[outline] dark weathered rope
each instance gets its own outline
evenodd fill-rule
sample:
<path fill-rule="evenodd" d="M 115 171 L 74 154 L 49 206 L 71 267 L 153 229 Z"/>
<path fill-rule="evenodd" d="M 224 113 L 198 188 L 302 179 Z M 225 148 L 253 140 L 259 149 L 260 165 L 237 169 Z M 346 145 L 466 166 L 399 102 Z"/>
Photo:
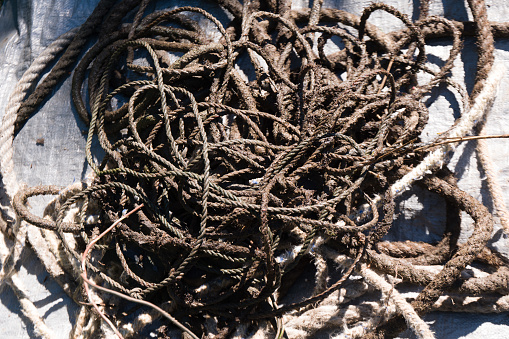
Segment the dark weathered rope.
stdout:
<path fill-rule="evenodd" d="M 452 199 L 462 209 L 471 215 L 475 222 L 474 231 L 465 245 L 458 250 L 451 259 L 446 262 L 442 271 L 429 282 L 424 289 L 412 303 L 416 311 L 422 314 L 429 310 L 432 305 L 448 287 L 450 287 L 459 276 L 461 272 L 468 264 L 472 262 L 484 247 L 490 238 L 493 227 L 493 221 L 491 215 L 487 209 L 471 196 L 461 191 L 457 188 L 435 177 L 436 178 L 426 178 L 424 182 L 431 191 L 444 195 L 448 199 Z M 385 336 L 394 336 L 401 331 L 404 326 L 404 321 L 402 317 L 397 317 L 382 326 L 379 330 Z M 508 278 L 504 275 L 501 282 L 501 277 L 495 277 L 502 283 Z"/>
<path fill-rule="evenodd" d="M 343 286 L 359 262 L 424 288 L 412 305 L 421 314 L 429 310 L 435 300 L 449 288 L 465 294 L 503 293 L 508 274 L 499 257 L 484 251 L 492 220 L 485 208 L 454 185 L 431 176 L 424 181 L 427 188 L 448 198 L 448 226 L 439 244 L 383 242 L 394 220 L 395 202 L 389 187 L 423 159 L 419 137 L 429 118 L 423 99 L 436 85 L 451 83 L 448 76 L 461 49 L 461 35 L 469 32 L 468 25 L 428 15 L 428 1 L 421 1 L 421 15 L 416 23 L 395 8 L 377 2 L 367 7 L 361 16 L 322 7 L 318 0 L 312 9 L 291 11 L 288 1 L 253 1 L 246 7 L 236 0 L 217 0 L 235 19 L 226 27 L 202 8 L 184 7 L 145 14 L 149 1 L 125 0 L 114 5 L 104 0 L 84 25 L 74 43 L 18 111 L 19 128 L 83 54 L 73 74 L 72 99 L 80 117 L 89 127 L 86 146 L 87 160 L 96 176 L 92 184 L 60 204 L 53 220 L 32 215 L 26 207 L 29 196 L 60 193 L 58 188 L 47 186 L 21 190 L 12 203 L 22 218 L 34 225 L 59 232 L 65 251 L 78 260 L 88 242 L 140 202 L 145 207 L 118 225 L 109 237 L 96 246 L 97 261 L 87 260 L 87 268 L 114 289 L 135 298 L 161 304 L 171 301 L 179 321 L 187 322 L 194 332 L 203 334 L 203 315 L 215 317 L 232 333 L 238 323 L 270 318 L 279 324 L 281 314 L 315 305 Z M 302 301 L 280 305 L 274 294 L 283 295 L 323 243 L 354 260 L 341 276 Z M 483 78 L 491 67 L 493 46 L 483 2 L 470 1 L 479 36 L 478 80 Z M 426 65 L 425 42 L 436 36 L 452 37 L 452 48 L 444 65 L 437 72 Z M 377 9 L 387 12 L 404 22 L 406 30 L 386 34 L 367 21 Z M 476 258 L 498 269 L 486 279 L 458 281 L 461 271 Z M 471 214 L 477 226 L 466 246 L 457 246 L 459 209 Z M 404 319 L 398 316 L 376 328 L 376 333 L 391 336 L 404 328 Z M 203 34 L 195 15 L 210 21 L 222 35 L 218 42 Z M 99 164 L 94 160 L 91 144 L 96 137 L 106 156 Z M 338 53 L 326 54 L 326 47 L 335 37 L 345 42 Z M 367 203 L 373 212 L 366 221 L 354 214 Z M 438 275 L 415 267 L 419 265 L 445 265 Z M 81 209 L 75 222 L 62 222 L 72 207 Z M 101 27 L 96 44 L 85 53 L 83 46 L 97 31 Z M 324 22 L 340 23 L 358 31 L 353 36 L 348 29 L 326 26 Z M 417 72 L 430 73 L 431 81 L 417 83 Z M 373 200 L 374 196 L 383 196 L 381 214 Z M 85 223 L 88 214 L 98 214 L 96 224 Z M 481 79 L 474 86 L 473 97 L 482 89 Z M 67 232 L 75 233 L 76 244 L 70 244 Z M 169 53 L 183 53 L 176 61 Z M 110 21 L 100 23 L 107 12 Z M 125 19 L 133 12 L 133 23 Z M 112 309 L 123 306 L 112 301 Z"/>

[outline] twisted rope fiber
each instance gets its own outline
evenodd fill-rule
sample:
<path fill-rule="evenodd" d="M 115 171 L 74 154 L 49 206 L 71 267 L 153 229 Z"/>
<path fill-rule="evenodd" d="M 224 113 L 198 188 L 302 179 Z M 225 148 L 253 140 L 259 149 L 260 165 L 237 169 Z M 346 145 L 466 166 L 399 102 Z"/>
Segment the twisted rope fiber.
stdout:
<path fill-rule="evenodd" d="M 469 1 L 476 24 L 479 60 L 477 64 L 478 68 L 476 74 L 476 83 L 472 95 L 473 100 L 480 89 L 485 85 L 484 81 L 494 62 L 494 41 L 493 34 L 490 28 L 486 11 L 483 1 Z M 493 201 L 494 207 L 506 234 L 509 234 L 509 213 L 505 204 L 501 189 L 498 184 L 495 178 L 495 168 L 489 155 L 488 146 L 486 140 L 477 140 L 477 151 L 480 162 L 484 172 L 485 172 L 490 194 Z M 485 122 L 483 122 L 479 129 L 479 133 L 482 133 Z"/>
<path fill-rule="evenodd" d="M 74 29 L 59 37 L 38 56 L 24 74 L 10 96 L 0 129 L 0 150 L 1 154 L 0 165 L 3 187 L 6 195 L 12 199 L 19 188 L 14 171 L 13 152 L 14 125 L 16 120 L 17 112 L 26 95 L 32 89 L 44 70 L 69 44 L 78 30 Z M 33 322 L 36 331 L 46 338 L 52 338 L 51 332 L 45 324 L 43 319 L 37 313 L 36 308 L 27 296 L 15 270 L 16 266 L 21 258 L 26 235 L 31 229 L 26 230 L 26 226 L 21 226 L 21 230 L 13 224 L 13 228 L 2 230 L 4 234 L 14 238 L 14 244 L 10 245 L 8 240 L 2 235 L 2 241 L 4 248 L 10 248 L 9 253 L 3 257 L 1 262 L 0 283 L 6 282 L 13 290 L 18 297 L 24 315 Z M 47 265 L 54 272 L 54 276 L 58 276 L 62 272 L 57 264 Z M 14 219 L 15 213 L 10 206 L 3 206 L 8 216 Z M 63 285 L 69 286 L 66 281 Z"/>
<path fill-rule="evenodd" d="M 146 309 L 131 310 L 136 326 L 125 319 L 125 303 L 107 297 L 111 294 L 156 310 L 170 321 L 157 328 L 162 337 L 170 337 L 173 323 L 189 335 L 226 337 L 246 330 L 261 335 L 284 334 L 283 322 L 297 322 L 301 313 L 324 303 L 348 281 L 355 270 L 387 296 L 387 314 L 379 307 L 366 322 L 365 313 L 347 333 L 395 334 L 406 321 L 421 339 L 434 336 L 419 316 L 431 306 L 482 251 L 490 236 L 491 219 L 484 207 L 454 186 L 432 176 L 424 181 L 428 190 L 436 191 L 473 216 L 477 226 L 466 247 L 447 246 L 449 253 L 435 260 L 444 267 L 440 273 L 428 274 L 400 259 L 377 253 L 376 246 L 392 225 L 395 197 L 445 161 L 446 145 L 427 155 L 426 151 L 445 138 L 421 145 L 418 138 L 429 117 L 421 99 L 434 87 L 445 82 L 464 96 L 461 87 L 447 78 L 461 47 L 458 25 L 443 18 L 427 17 L 425 2 L 419 22 L 414 23 L 393 7 L 378 3 L 368 6 L 360 17 L 348 13 L 321 8 L 322 2 L 317 0 L 310 12 L 290 11 L 286 1 L 241 4 L 234 0 L 217 1 L 237 18 L 226 28 L 215 18 L 200 8 L 186 7 L 146 14 L 147 1 L 120 1 L 114 8 L 102 1 L 47 78 L 15 112 L 20 127 L 59 81 L 62 71 L 71 67 L 100 22 L 98 13 L 112 13 L 97 42 L 78 64 L 73 80 L 72 98 L 82 120 L 90 126 L 86 146 L 87 161 L 96 174 L 92 184 L 64 192 L 50 185 L 23 189 L 11 200 L 20 218 L 36 226 L 57 232 L 61 245 L 47 244 L 54 257 L 39 254 L 45 265 L 61 265 L 62 270 L 48 269 L 53 276 L 65 271 L 83 287 L 75 272 L 86 271 L 84 287 L 93 286 L 107 308 L 84 307 L 74 330 L 97 336 L 101 330 L 96 318 L 109 323 L 119 338 L 155 326 Z M 489 106 L 498 78 L 491 75 L 484 86 L 477 85 L 475 102 L 445 136 L 461 137 L 470 132 Z M 432 71 L 425 61 L 426 31 L 435 24 L 454 39 L 450 55 L 440 72 Z M 506 293 L 501 287 L 508 271 L 501 268 L 487 277 L 461 281 L 459 293 Z M 313 295 L 292 303 L 281 298 L 308 267 L 312 257 L 318 269 Z M 426 287 L 410 305 L 378 273 L 367 268 L 367 263 L 380 271 Z M 383 10 L 400 19 L 407 28 L 395 39 L 368 22 L 371 12 Z M 33 215 L 26 206 L 29 197 L 42 194 L 59 195 L 45 219 Z M 332 282 L 322 249 L 329 248 L 350 259 L 339 278 Z M 213 43 L 188 12 L 200 14 L 216 26 L 222 38 Z M 256 76 L 246 83 L 235 66 L 241 56 L 249 60 Z M 326 55 L 324 47 L 334 35 L 344 40 L 346 46 L 338 54 Z M 358 38 L 341 29 L 320 25 L 323 17 L 358 29 Z M 93 159 L 91 145 L 95 135 L 107 156 L 98 164 Z M 133 23 L 118 27 L 125 15 L 139 5 Z M 88 73 L 89 113 L 81 95 Z M 416 84 L 415 73 L 431 73 L 431 81 Z M 165 56 L 171 52 L 185 52 L 175 63 Z M 144 206 L 128 218 L 119 220 L 141 202 Z M 76 301 L 94 302 L 82 290 Z M 379 217 L 376 205 L 383 195 L 384 207 Z M 156 305 L 171 305 L 171 316 Z M 304 18 L 306 26 L 298 29 L 294 21 Z M 497 264 L 496 255 L 488 253 L 488 262 Z M 139 66 L 140 57 L 149 60 L 149 66 Z M 205 313 L 213 321 L 202 327 Z M 13 126 L 7 134 L 12 149 Z M 484 3 L 471 4 L 473 13 Z M 485 19 L 474 13 L 476 24 Z M 401 52 L 407 47 L 418 54 Z M 264 318 L 274 325 L 265 327 Z M 418 247 L 427 254 L 428 247 Z"/>
<path fill-rule="evenodd" d="M 415 326 L 413 329 L 419 338 L 434 338 L 433 334 L 430 330 L 428 325 L 421 320 L 413 308 L 399 293 L 394 287 L 394 286 L 385 281 L 381 276 L 371 269 L 363 262 L 358 269 L 359 273 L 363 276 L 366 282 L 382 292 L 386 298 L 390 298 L 396 307 L 396 311 L 404 316 L 410 326 Z M 338 263 L 345 266 L 345 260 L 344 256 L 340 255 L 336 252 L 329 249 L 325 249 L 326 255 Z"/>
<path fill-rule="evenodd" d="M 37 87 L 38 87 L 21 105 L 17 113 L 16 130 L 20 129 L 22 125 L 51 92 L 58 82 L 69 72 L 69 68 L 73 65 L 81 50 L 89 38 L 97 29 L 103 18 L 110 9 L 112 5 L 117 1 L 113 0 L 101 0 L 94 11 L 84 24 L 80 26 L 79 32 L 74 37 L 71 43 L 51 71 Z"/>
<path fill-rule="evenodd" d="M 22 282 L 17 275 L 12 275 L 8 280 L 8 282 L 19 301 L 21 306 L 21 311 L 27 318 L 31 320 L 36 330 L 36 333 L 40 335 L 43 339 L 49 339 L 54 338 L 53 332 L 47 327 L 42 318 L 38 313 L 37 309 L 28 297 Z"/>
<path fill-rule="evenodd" d="M 470 99 L 475 102 L 471 112 L 477 110 L 477 119 L 484 115 L 486 108 L 479 110 L 476 105 L 484 103 L 490 104 L 489 100 L 492 94 L 486 98 L 482 97 L 482 89 L 485 88 L 494 92 L 493 88 L 488 88 L 491 86 L 496 87 L 497 83 L 493 80 L 494 76 L 490 79 L 486 80 L 493 64 L 493 37 L 491 32 L 489 26 L 481 26 L 487 24 L 486 8 L 483 1 L 468 1 L 477 24 L 479 40 L 479 51 L 478 68 L 474 88 Z M 482 247 L 477 247 L 479 239 L 471 240 L 478 237 L 483 237 L 484 244 L 489 239 L 491 232 L 491 227 L 478 233 L 482 228 L 477 228 L 468 242 L 472 247 L 467 249 L 464 247 L 458 251 L 455 255 L 444 267 L 444 269 L 437 278 L 429 283 L 412 304 L 418 312 L 423 313 L 433 302 L 439 298 L 442 289 L 447 286 L 452 284 L 465 264 L 473 260 Z M 385 336 L 391 336 L 399 332 L 403 326 L 402 317 L 396 317 L 382 327 L 379 331 Z M 478 227 L 492 224 L 489 222 L 485 221 L 485 225 L 477 223 Z M 503 71 L 497 69 L 493 71 L 493 75 Z M 481 149 L 481 157 L 486 159 L 486 156 Z M 461 131 L 460 123 L 454 128 Z M 436 191 L 437 186 L 433 186 Z M 428 184 L 432 182 L 427 180 Z M 470 130 L 472 126 L 468 126 Z M 474 199 L 471 203 L 475 203 Z M 484 214 L 488 214 L 485 210 Z"/>

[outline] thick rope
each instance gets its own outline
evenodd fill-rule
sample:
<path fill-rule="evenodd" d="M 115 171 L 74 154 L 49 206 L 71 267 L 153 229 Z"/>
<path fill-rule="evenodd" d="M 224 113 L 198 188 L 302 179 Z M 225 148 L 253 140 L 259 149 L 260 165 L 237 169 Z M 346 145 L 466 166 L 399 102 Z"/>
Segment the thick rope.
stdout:
<path fill-rule="evenodd" d="M 393 224 L 394 198 L 445 163 L 454 146 L 442 146 L 423 157 L 437 143 L 467 135 L 490 107 L 503 71 L 495 64 L 485 82 L 475 81 L 473 104 L 446 134 L 429 144 L 418 144 L 419 135 L 426 123 L 428 112 L 420 100 L 434 87 L 443 82 L 458 90 L 465 99 L 462 88 L 446 78 L 460 49 L 459 30 L 453 22 L 427 16 L 427 2 L 423 0 L 420 21 L 415 24 L 395 8 L 381 4 L 369 5 L 360 17 L 324 8 L 318 0 L 309 11 L 291 11 L 283 0 L 242 5 L 235 0 L 218 1 L 238 19 L 225 29 L 214 17 L 201 9 L 186 7 L 144 15 L 148 1 L 122 1 L 103 26 L 107 31 L 84 57 L 73 80 L 73 98 L 82 119 L 90 125 L 87 141 L 87 159 L 97 175 L 91 185 L 65 191 L 51 186 L 27 188 L 16 194 L 15 177 L 7 190 L 19 215 L 33 225 L 58 232 L 21 228 L 11 257 L 18 261 L 26 233 L 53 277 L 69 292 L 73 283 L 59 278 L 63 273 L 75 279 L 82 269 L 87 284 L 102 291 L 88 296 L 96 303 L 111 303 L 111 318 L 118 317 L 120 304 L 107 297 L 108 293 L 156 309 L 167 300 L 180 321 L 161 309 L 166 321 L 191 324 L 193 332 L 222 337 L 248 334 L 244 322 L 261 319 L 253 337 L 262 337 L 271 331 L 282 337 L 286 320 L 289 334 L 306 337 L 331 324 L 346 326 L 343 335 L 356 336 L 374 335 L 373 331 L 393 335 L 407 323 L 421 339 L 434 337 L 419 315 L 428 311 L 471 261 L 481 257 L 490 232 L 491 220 L 485 210 L 457 188 L 432 177 L 424 180 L 428 190 L 440 192 L 476 219 L 476 229 L 465 247 L 454 248 L 454 230 L 446 234 L 440 245 L 421 246 L 409 244 L 416 257 L 391 258 L 393 250 L 381 255 L 376 246 Z M 12 143 L 16 121 L 21 125 L 71 67 L 102 15 L 110 12 L 110 4 L 103 0 L 57 65 L 23 104 L 13 103 L 12 115 L 2 128 L 1 148 L 11 152 L 1 159 L 2 173 L 12 167 Z M 341 290 L 355 271 L 387 297 L 371 310 L 348 307 L 355 315 L 333 318 L 339 307 L 329 297 Z M 95 308 L 100 316 L 82 311 L 72 335 L 94 335 L 107 322 L 119 336 L 133 336 L 156 319 L 142 310 L 132 323 L 112 322 L 102 306 Z M 453 47 L 444 67 L 437 73 L 425 65 L 425 39 L 434 24 L 453 38 Z M 458 291 L 465 294 L 502 293 L 509 272 L 501 268 L 489 275 L 462 280 Z M 312 257 L 316 270 L 313 295 L 301 302 L 277 305 Z M 371 14 L 379 9 L 398 17 L 407 27 L 397 40 L 367 22 Z M 214 23 L 222 35 L 221 41 L 210 44 L 195 21 L 181 15 L 185 12 L 198 13 Z M 33 215 L 27 207 L 29 197 L 43 194 L 59 194 L 44 219 Z M 331 269 L 322 250 L 331 245 L 349 261 L 340 276 L 329 282 Z M 399 279 L 426 286 L 410 305 L 395 289 Z M 246 83 L 235 65 L 242 54 L 251 62 L 256 79 Z M 344 40 L 346 48 L 334 55 L 326 55 L 324 47 L 333 35 Z M 489 28 L 482 1 L 470 1 L 476 23 Z M 487 66 L 478 68 L 483 81 L 490 68 L 492 40 L 479 47 Z M 358 28 L 359 39 L 336 27 L 320 26 L 323 18 Z M 96 164 L 91 154 L 91 142 L 96 136 L 108 157 Z M 87 73 L 91 113 L 87 111 L 80 95 Z M 119 22 L 141 2 L 133 23 L 118 29 Z M 118 219 L 140 202 L 145 206 L 129 219 Z M 416 72 L 431 73 L 432 81 L 417 84 Z M 149 56 L 147 67 L 133 62 L 137 54 Z M 175 63 L 165 55 L 170 51 L 185 54 Z M 112 100 L 122 98 L 126 104 L 110 112 Z M 399 278 L 385 279 L 366 264 Z M 105 263 L 121 266 L 120 272 L 103 270 Z M 490 252 L 484 258 L 491 266 L 500 264 Z M 425 254 L 438 252 L 445 247 L 449 253 L 425 259 Z M 376 204 L 384 197 L 383 216 L 378 215 Z M 41 72 L 36 70 L 26 81 L 33 83 Z M 98 233 L 106 238 L 92 250 Z M 202 313 L 212 318 L 201 328 Z M 23 101 L 31 86 L 16 95 Z M 322 320 L 313 325 L 308 320 L 316 315 Z M 3 264 L 5 278 L 13 272 Z M 300 30 L 293 20 L 307 23 Z M 76 269 L 76 260 L 82 260 L 83 268 Z M 181 329 L 194 337 L 192 331 L 182 325 Z M 177 23 L 178 30 L 165 23 Z M 344 80 L 336 75 L 346 71 Z M 121 66 L 126 54 L 127 66 Z M 139 80 L 129 80 L 133 73 Z"/>

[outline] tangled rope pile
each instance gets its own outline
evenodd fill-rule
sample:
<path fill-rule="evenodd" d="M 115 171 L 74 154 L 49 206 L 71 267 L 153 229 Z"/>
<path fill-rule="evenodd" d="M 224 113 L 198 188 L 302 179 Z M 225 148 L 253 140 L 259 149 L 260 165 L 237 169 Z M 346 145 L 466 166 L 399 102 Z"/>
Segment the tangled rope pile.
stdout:
<path fill-rule="evenodd" d="M 3 154 L 2 174 L 19 222 L 10 232 L 23 245 L 25 234 L 52 276 L 75 301 L 83 305 L 71 335 L 89 337 L 106 330 L 101 319 L 120 337 L 130 337 L 153 325 L 161 337 L 169 337 L 177 327 L 190 337 L 241 337 L 258 329 L 265 335 L 304 337 L 329 326 L 345 326 L 343 335 L 371 337 L 395 336 L 408 324 L 420 338 L 434 337 L 420 316 L 435 308 L 446 308 L 445 293 L 457 293 L 460 299 L 485 293 L 487 298 L 502 298 L 491 311 L 508 311 L 508 270 L 503 258 L 486 247 L 493 228 L 492 214 L 480 203 L 459 189 L 448 171 L 437 171 L 451 147 L 436 144 L 468 134 L 484 114 L 496 87 L 496 75 L 488 78 L 493 62 L 493 40 L 483 1 L 469 1 L 478 31 L 480 57 L 476 83 L 470 96 L 447 76 L 461 50 L 460 25 L 444 18 L 428 16 L 424 0 L 420 20 L 414 23 L 394 7 L 377 3 L 367 7 L 360 18 L 342 11 L 321 8 L 322 1 L 316 1 L 310 10 L 292 10 L 289 1 L 218 1 L 234 18 L 226 28 L 213 16 L 198 7 L 183 7 L 146 14 L 150 0 L 101 1 L 89 19 L 77 30 L 66 33 L 43 59 L 60 59 L 30 95 L 28 85 L 11 102 L 2 127 L 2 147 L 6 146 L 74 65 L 72 103 L 88 128 L 86 155 L 95 177 L 89 182 L 68 187 L 42 186 L 19 189 L 12 181 L 12 151 Z M 396 196 L 425 175 L 422 186 L 446 198 L 448 210 L 447 228 L 439 244 L 382 241 L 393 223 Z M 428 120 L 428 111 L 422 100 L 441 82 L 453 88 L 466 105 L 466 112 L 449 131 L 429 144 L 418 139 Z M 426 62 L 425 38 L 437 32 L 452 37 L 450 55 L 438 71 Z M 336 312 L 368 290 L 367 283 L 386 295 L 384 303 L 374 303 L 350 319 Z M 282 302 L 297 278 L 314 264 L 317 275 L 312 294 L 297 302 Z M 371 14 L 380 10 L 395 15 L 407 29 L 386 35 L 368 21 Z M 28 198 L 38 195 L 58 195 L 41 219 L 27 209 Z M 467 213 L 475 220 L 475 229 L 465 245 L 458 245 L 460 210 Z M 424 287 L 410 304 L 394 288 L 401 281 Z M 483 277 L 463 278 L 462 273 L 475 259 L 484 265 Z M 15 277 L 8 268 L 19 256 L 15 246 L 2 266 L 3 280 Z M 203 19 L 213 23 L 220 35 L 218 41 L 203 31 Z M 91 149 L 95 137 L 107 156 L 97 163 Z M 98 39 L 78 62 L 78 58 L 93 35 Z M 365 278 L 361 282 L 349 279 L 353 271 Z M 41 322 L 38 333 L 51 336 Z M 333 44 L 342 46 L 338 52 L 328 53 Z M 332 264 L 341 266 L 340 273 L 330 271 Z M 160 315 L 166 317 L 156 327 L 154 319 Z M 345 297 L 349 287 L 360 290 Z M 35 83 L 39 76 L 20 81 Z M 21 219 L 34 226 L 19 225 Z M 427 74 L 424 84 L 419 74 Z"/>

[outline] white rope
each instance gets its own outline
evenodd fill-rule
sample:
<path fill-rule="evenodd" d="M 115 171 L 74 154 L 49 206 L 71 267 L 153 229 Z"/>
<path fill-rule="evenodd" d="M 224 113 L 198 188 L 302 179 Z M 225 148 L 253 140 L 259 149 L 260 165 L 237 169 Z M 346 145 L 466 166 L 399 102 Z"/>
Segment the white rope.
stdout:
<path fill-rule="evenodd" d="M 69 334 L 69 339 L 78 339 L 83 338 L 83 334 L 84 328 L 86 324 L 87 318 L 90 318 L 90 312 L 88 307 L 86 306 L 81 306 L 80 310 L 76 318 L 75 324 L 74 325 L 70 333 Z"/>
<path fill-rule="evenodd" d="M 433 310 L 453 312 L 478 313 L 485 314 L 509 312 L 509 295 L 499 296 L 473 296 L 451 295 L 443 295 L 436 301 L 432 307 Z"/>
<path fill-rule="evenodd" d="M 405 319 L 409 326 L 420 339 L 434 339 L 435 337 L 428 326 L 419 316 L 415 310 L 400 294 L 395 288 L 374 271 L 369 268 L 364 262 L 360 266 L 360 273 L 368 283 L 378 289 L 393 302 L 397 310 Z"/>
<path fill-rule="evenodd" d="M 343 332 L 338 335 L 333 335 L 329 338 L 334 339 L 346 339 L 363 338 L 374 329 L 383 319 L 395 314 L 396 310 L 395 306 L 392 304 L 383 307 L 376 303 L 370 302 L 366 302 L 361 305 L 356 306 L 357 308 L 361 308 L 365 305 L 371 306 L 371 316 L 368 320 L 364 321 L 359 321 L 353 326 L 349 328 L 345 325 Z"/>
<path fill-rule="evenodd" d="M 63 49 L 67 47 L 76 33 L 77 29 L 64 34 L 55 41 L 38 57 L 34 61 L 24 74 L 14 89 L 13 93 L 10 96 L 0 128 L 0 170 L 2 177 L 4 188 L 7 195 L 11 200 L 19 189 L 19 184 L 14 173 L 13 152 L 14 128 L 18 110 L 22 102 L 27 94 L 35 84 L 43 71 L 55 58 Z M 3 236 L 4 243 L 2 244 L 11 249 L 9 254 L 3 258 L 1 263 L 0 282 L 3 276 L 7 275 L 10 268 L 5 266 L 10 266 L 15 265 L 24 246 L 26 230 L 22 230 L 19 235 L 18 228 L 22 227 L 20 221 L 17 221 L 13 227 L 13 231 L 15 238 L 14 246 L 10 245 Z M 11 206 L 4 206 L 4 209 L 11 218 L 16 219 L 15 213 Z M 8 261 L 12 264 L 7 265 Z"/>
<path fill-rule="evenodd" d="M 499 219 L 505 233 L 509 236 L 509 213 L 505 204 L 503 192 L 496 179 L 497 175 L 496 174 L 497 172 L 489 154 L 488 144 L 487 140 L 479 139 L 477 142 L 477 151 L 481 166 L 486 176 L 486 180 L 492 201 L 495 214 Z M 487 125 L 484 123 L 478 134 L 483 135 L 484 127 Z"/>
<path fill-rule="evenodd" d="M 75 291 L 76 285 L 72 280 L 68 278 L 67 272 L 64 271 L 61 260 L 55 256 L 49 246 L 51 246 L 45 235 L 51 231 L 41 229 L 35 226 L 29 225 L 28 227 L 27 238 L 36 254 L 44 264 L 45 268 L 50 275 L 60 286 L 68 296 L 72 298 Z"/>
<path fill-rule="evenodd" d="M 372 317 L 373 313 L 382 309 L 378 303 L 369 302 L 365 302 L 359 305 L 347 305 L 343 306 L 330 304 L 326 305 L 321 305 L 304 313 L 298 317 L 284 316 L 285 322 L 285 330 L 289 338 L 296 339 L 312 338 L 318 331 L 329 330 L 335 330 L 335 332 L 342 329 L 346 330 L 347 324 L 356 323 L 367 318 Z"/>
<path fill-rule="evenodd" d="M 32 89 L 46 67 L 69 45 L 79 28 L 75 28 L 59 37 L 44 50 L 33 62 L 19 81 L 9 98 L 5 113 L 2 119 L 2 124 L 0 128 L 0 169 L 7 194 L 12 199 L 19 188 L 14 172 L 13 151 L 14 129 L 18 110 L 26 96 Z"/>
<path fill-rule="evenodd" d="M 435 338 L 429 327 L 419 316 L 414 309 L 401 295 L 394 287 L 382 278 L 379 274 L 372 270 L 363 262 L 357 270 L 365 280 L 369 284 L 382 292 L 385 296 L 389 298 L 390 302 L 395 305 L 397 312 L 401 314 L 405 319 L 410 328 L 414 331 L 418 338 L 423 339 L 433 339 Z M 353 261 L 344 255 L 338 254 L 331 250 L 324 251 L 326 256 L 330 258 L 336 263 L 342 266 L 346 264 L 347 266 Z"/>
<path fill-rule="evenodd" d="M 343 328 L 346 324 L 358 321 L 371 315 L 372 305 L 365 305 L 360 308 L 354 305 L 342 306 L 341 305 L 361 296 L 371 289 L 369 286 L 361 280 L 353 282 L 350 282 L 347 288 L 342 288 L 334 292 L 322 301 L 315 308 L 308 310 L 302 314 L 295 312 L 283 315 L 283 320 L 286 333 L 292 338 L 312 338 L 315 332 L 325 329 Z M 335 264 L 342 268 L 347 268 L 352 261 L 351 259 L 345 256 L 339 257 L 334 251 L 334 255 L 336 259 Z M 331 250 L 324 248 L 324 256 L 330 257 Z"/>
<path fill-rule="evenodd" d="M 21 225 L 23 226 L 15 227 L 19 230 L 15 233 L 15 238 L 12 246 L 7 256 L 4 257 L 1 264 L 0 275 L 0 287 L 2 287 L 4 283 L 8 281 L 9 277 L 13 274 L 18 261 L 21 257 L 25 246 L 26 234 L 27 230 L 26 225 Z M 18 223 L 18 221 L 15 222 Z"/>
<path fill-rule="evenodd" d="M 475 100 L 473 105 L 470 110 L 460 117 L 452 128 L 445 135 L 450 138 L 459 138 L 464 136 L 468 133 L 472 131 L 473 127 L 478 123 L 485 113 L 491 106 L 495 97 L 497 88 L 505 72 L 505 67 L 502 63 L 498 62 L 494 64 L 486 80 L 485 85 Z M 413 182 L 421 179 L 433 169 L 444 165 L 447 153 L 453 151 L 457 147 L 451 143 L 442 146 L 438 149 L 430 153 L 420 164 L 415 167 L 401 179 L 392 185 L 390 189 L 393 196 L 397 196 L 401 194 L 411 186 Z"/>
<path fill-rule="evenodd" d="M 9 100 L 0 130 L 0 167 L 7 195 L 12 198 L 19 188 L 14 172 L 13 151 L 12 147 L 16 114 L 22 101 L 40 76 L 43 70 L 65 46 L 66 42 L 58 39 L 36 59 L 19 82 Z M 417 333 L 420 338 L 434 338 L 429 328 L 418 316 L 413 309 L 395 289 L 375 272 L 363 264 L 361 267 L 360 272 L 367 281 L 388 296 L 395 305 L 398 312 L 402 313 L 413 330 Z M 457 123 L 449 132 L 448 137 L 459 137 L 467 134 L 486 110 L 493 99 L 496 87 L 503 73 L 495 65 L 486 82 L 484 89 L 477 98 L 473 106 Z M 455 149 L 454 145 L 447 145 L 431 153 L 414 169 L 391 187 L 392 192 L 396 197 L 411 186 L 413 182 L 420 179 L 432 169 L 443 165 L 447 152 Z M 16 283 L 18 281 L 16 275 L 12 275 L 9 282 L 17 294 L 23 306 L 24 312 L 33 313 L 37 310 Z M 37 318 L 32 314 L 29 318 L 33 321 L 39 333 L 45 337 L 51 337 L 51 333 L 41 318 Z M 25 238 L 23 228 L 18 232 L 19 238 L 14 247 L 13 258 L 19 257 L 17 250 L 23 247 Z M 316 265 L 322 267 L 324 263 L 317 258 Z M 68 32 L 69 36 L 74 36 L 75 32 Z M 5 265 L 1 265 L 3 271 Z M 264 334 L 259 331 L 258 335 Z M 323 306 L 331 308 L 333 306 Z"/>
<path fill-rule="evenodd" d="M 33 87 L 45 68 L 54 60 L 59 53 L 69 45 L 78 29 L 77 28 L 62 35 L 40 54 L 23 75 L 10 96 L 0 128 L 0 170 L 6 195 L 12 200 L 19 188 L 19 184 L 14 171 L 13 152 L 14 128 L 18 110 L 27 94 Z M 27 296 L 20 280 L 14 272 L 17 263 L 21 257 L 25 243 L 27 228 L 16 216 L 11 206 L 3 206 L 6 213 L 16 221 L 12 228 L 15 238 L 13 245 L 3 235 L 0 239 L 0 245 L 10 249 L 9 253 L 1 258 L 0 283 L 6 281 L 15 293 L 22 307 L 22 311 L 33 323 L 39 334 L 45 338 L 51 338 L 52 334 L 38 314 L 37 309 Z"/>
<path fill-rule="evenodd" d="M 8 282 L 16 296 L 21 306 L 21 310 L 24 315 L 33 323 L 35 331 L 42 337 L 45 339 L 50 339 L 54 337 L 52 331 L 47 327 L 42 318 L 39 314 L 37 309 L 34 305 L 29 299 L 26 293 L 22 282 L 17 275 L 18 274 L 14 274 L 9 278 Z"/>

